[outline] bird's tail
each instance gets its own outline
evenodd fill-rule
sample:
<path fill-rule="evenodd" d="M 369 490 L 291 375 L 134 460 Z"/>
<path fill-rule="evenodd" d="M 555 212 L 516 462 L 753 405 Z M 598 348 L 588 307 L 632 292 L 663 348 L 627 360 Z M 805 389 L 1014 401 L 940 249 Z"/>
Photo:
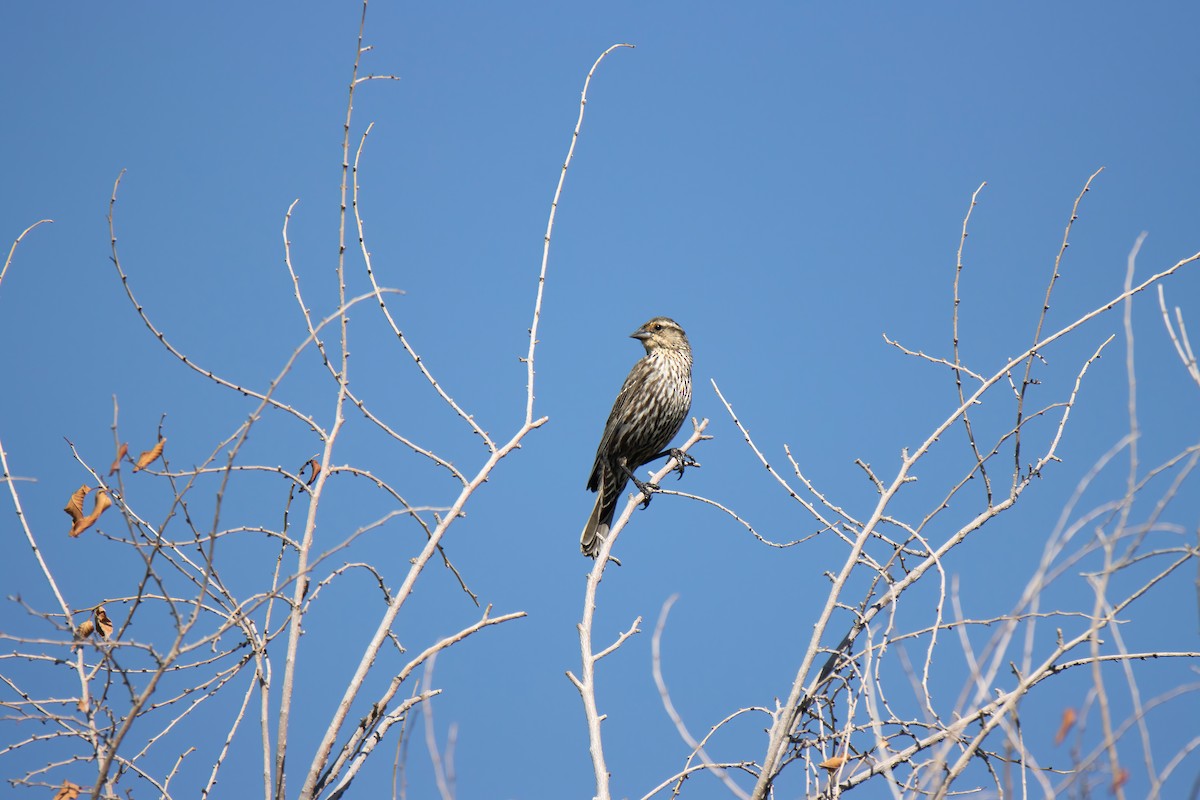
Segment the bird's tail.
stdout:
<path fill-rule="evenodd" d="M 618 486 L 611 486 L 612 481 L 607 481 L 602 478 L 598 489 L 596 502 L 582 532 L 580 542 L 581 550 L 584 555 L 594 558 L 598 555 L 601 545 L 608 535 L 621 496 L 627 482 L 622 480 Z"/>
<path fill-rule="evenodd" d="M 595 558 L 598 554 L 601 546 L 609 531 L 611 519 L 607 522 L 601 522 L 602 508 L 604 501 L 604 494 L 602 490 L 598 495 L 593 508 L 581 535 L 580 544 L 582 553 L 588 557 Z"/>

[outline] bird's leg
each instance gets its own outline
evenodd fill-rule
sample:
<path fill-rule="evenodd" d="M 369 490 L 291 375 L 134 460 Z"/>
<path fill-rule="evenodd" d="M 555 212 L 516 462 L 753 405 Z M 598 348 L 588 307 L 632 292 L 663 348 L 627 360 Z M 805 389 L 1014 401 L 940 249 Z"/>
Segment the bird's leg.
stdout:
<path fill-rule="evenodd" d="M 650 503 L 653 493 L 660 490 L 659 485 L 651 482 L 646 482 L 639 479 L 629 468 L 626 461 L 623 457 L 619 462 L 619 467 L 634 484 L 643 495 L 642 508 L 647 508 Z"/>
<path fill-rule="evenodd" d="M 699 467 L 702 465 L 689 454 L 678 448 L 672 448 L 655 455 L 651 460 L 656 460 L 660 458 L 668 456 L 676 461 L 676 466 L 671 470 L 678 473 L 677 479 L 681 479 L 686 467 Z"/>

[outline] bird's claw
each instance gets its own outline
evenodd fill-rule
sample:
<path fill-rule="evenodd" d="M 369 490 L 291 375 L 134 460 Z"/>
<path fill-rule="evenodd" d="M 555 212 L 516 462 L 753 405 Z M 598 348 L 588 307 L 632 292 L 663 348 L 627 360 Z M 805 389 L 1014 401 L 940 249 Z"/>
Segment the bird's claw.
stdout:
<path fill-rule="evenodd" d="M 667 452 L 676 463 L 672 470 L 678 473 L 677 480 L 682 478 L 686 467 L 700 467 L 701 465 L 697 460 L 687 453 L 677 448 L 673 448 Z"/>
<path fill-rule="evenodd" d="M 651 501 L 653 493 L 661 490 L 661 487 L 655 483 L 642 481 L 636 477 L 632 479 L 643 498 L 640 508 L 644 509 L 647 508 Z"/>

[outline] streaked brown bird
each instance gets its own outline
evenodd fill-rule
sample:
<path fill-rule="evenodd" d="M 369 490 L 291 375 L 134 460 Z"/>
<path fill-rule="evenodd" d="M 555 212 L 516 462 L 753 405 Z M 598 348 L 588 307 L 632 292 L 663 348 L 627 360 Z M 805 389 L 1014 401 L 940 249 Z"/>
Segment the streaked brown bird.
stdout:
<path fill-rule="evenodd" d="M 644 506 L 649 504 L 652 492 L 659 487 L 639 480 L 632 471 L 661 456 L 670 455 L 676 458 L 681 473 L 684 466 L 696 463 L 679 450 L 664 450 L 680 429 L 690 409 L 692 353 L 686 334 L 676 322 L 666 317 L 654 317 L 630 335 L 642 343 L 647 353 L 631 369 L 614 403 L 603 432 L 587 487 L 599 495 L 581 536 L 580 547 L 585 555 L 595 558 L 608 533 L 625 487 L 631 479 L 644 495 Z"/>

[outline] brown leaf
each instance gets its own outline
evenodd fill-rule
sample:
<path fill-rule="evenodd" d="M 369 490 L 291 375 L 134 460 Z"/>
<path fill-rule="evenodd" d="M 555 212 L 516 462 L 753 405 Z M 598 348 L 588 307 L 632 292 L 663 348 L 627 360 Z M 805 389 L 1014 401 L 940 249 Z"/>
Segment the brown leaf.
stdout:
<path fill-rule="evenodd" d="M 75 639 L 85 639 L 92 635 L 95 628 L 94 622 L 90 618 L 85 620 L 75 629 L 74 633 Z"/>
<path fill-rule="evenodd" d="M 113 502 L 107 492 L 103 490 L 98 490 L 95 499 L 93 509 L 91 515 L 96 518 L 108 508 L 112 506 Z"/>
<path fill-rule="evenodd" d="M 166 441 L 165 437 L 159 440 L 151 450 L 142 452 L 138 457 L 133 470 L 135 473 L 146 467 L 161 456 Z"/>
<path fill-rule="evenodd" d="M 84 498 L 91 490 L 91 486 L 83 485 L 70 496 L 68 503 L 63 509 L 71 518 L 73 522 L 78 522 L 84 515 L 82 508 Z"/>
<path fill-rule="evenodd" d="M 1060 745 L 1065 739 L 1074 725 L 1077 719 L 1076 711 L 1072 708 L 1068 707 L 1063 711 L 1061 724 L 1055 737 L 1055 746 Z"/>
<path fill-rule="evenodd" d="M 85 517 L 76 518 L 70 533 L 70 537 L 76 537 L 94 524 L 105 510 L 112 505 L 112 500 L 104 490 L 97 490 L 91 513 Z M 67 509 L 68 513 L 71 513 L 69 504 Z M 82 496 L 79 503 L 82 505 Z"/>
<path fill-rule="evenodd" d="M 306 483 L 307 486 L 311 486 L 317 478 L 321 470 L 321 466 L 317 459 L 314 457 L 301 468 L 300 475 L 302 476 L 305 468 L 311 468 L 311 475 Z"/>
<path fill-rule="evenodd" d="M 108 473 L 109 476 L 118 471 L 122 460 L 128 455 L 128 443 L 122 443 L 119 447 L 115 458 Z"/>
<path fill-rule="evenodd" d="M 833 772 L 840 768 L 847 760 L 845 756 L 834 756 L 820 763 L 818 766 L 819 767 L 828 771 Z"/>
<path fill-rule="evenodd" d="M 1112 784 L 1111 790 L 1115 793 L 1125 785 L 1129 778 L 1129 771 L 1125 768 L 1119 768 L 1117 771 Z"/>
<path fill-rule="evenodd" d="M 97 606 L 93 615 L 96 629 L 98 630 L 102 638 L 108 639 L 114 627 L 103 606 Z"/>
<path fill-rule="evenodd" d="M 83 788 L 70 781 L 64 781 L 62 785 L 58 790 L 53 800 L 77 800 Z"/>

